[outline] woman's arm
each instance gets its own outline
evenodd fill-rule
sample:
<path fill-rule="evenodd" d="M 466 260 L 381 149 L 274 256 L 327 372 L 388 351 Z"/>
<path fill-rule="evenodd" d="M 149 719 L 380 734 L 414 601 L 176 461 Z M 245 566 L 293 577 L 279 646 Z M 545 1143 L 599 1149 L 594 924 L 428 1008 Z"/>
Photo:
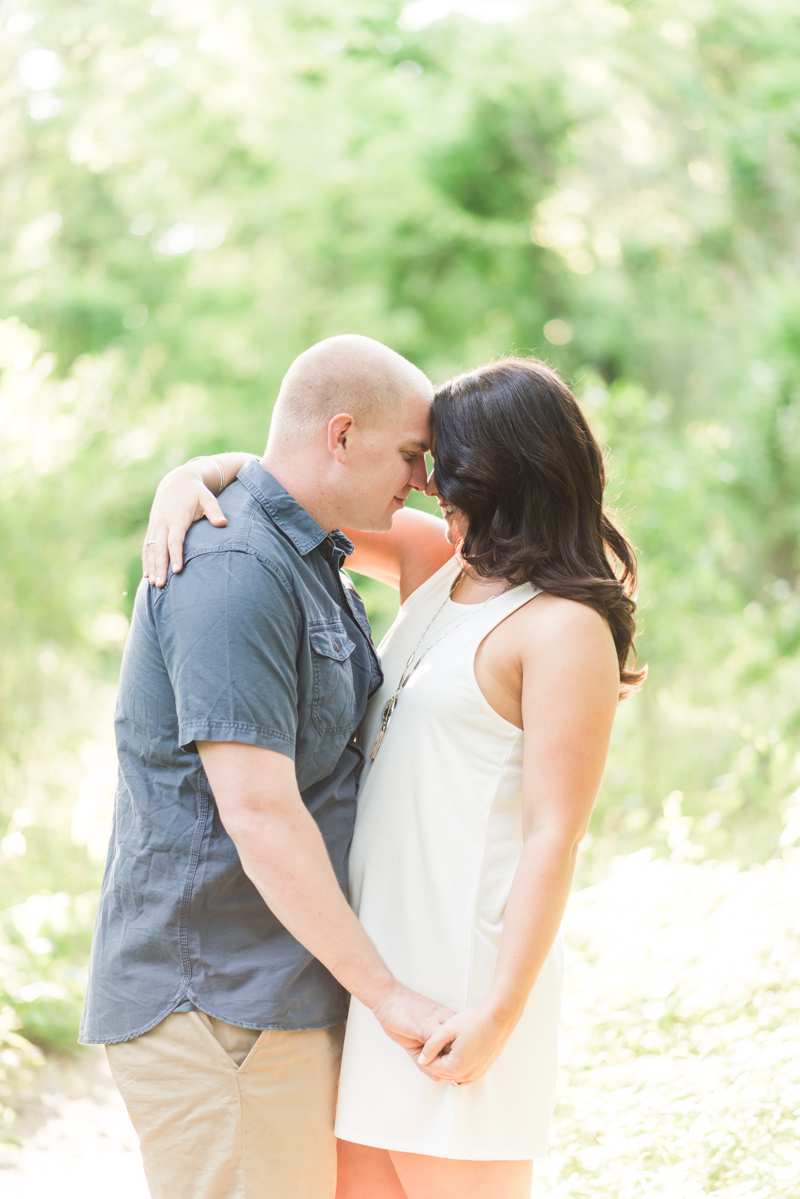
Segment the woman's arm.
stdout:
<path fill-rule="evenodd" d="M 252 455 L 239 452 L 227 452 L 212 457 L 195 459 L 169 472 L 160 482 L 154 498 L 142 555 L 143 573 L 152 585 L 165 586 L 169 564 L 179 574 L 183 564 L 182 547 L 190 524 L 205 517 L 215 526 L 222 527 L 227 523 L 216 497 L 222 489 L 232 483 L 240 470 Z M 435 517 L 409 508 L 396 514 L 388 533 L 370 533 L 348 528 L 343 530 L 355 545 L 355 552 L 347 561 L 348 568 L 400 589 L 401 602 L 451 558 L 454 551 L 447 541 L 443 522 Z"/>
<path fill-rule="evenodd" d="M 520 1018 L 560 926 L 571 886 L 579 843 L 585 835 L 604 768 L 619 691 L 619 670 L 610 630 L 600 616 L 587 606 L 544 594 L 518 611 L 521 619 L 513 634 L 521 648 L 516 667 L 521 672 L 522 714 L 525 735 L 522 812 L 524 844 L 507 903 L 497 963 L 490 992 L 480 1005 L 459 1014 L 443 1025 L 426 1045 L 419 1062 L 437 1071 L 443 1079 L 471 1082 L 482 1076 L 499 1055 Z M 449 1043 L 450 1051 L 433 1062 Z"/>
<path fill-rule="evenodd" d="M 197 458 L 169 472 L 159 483 L 152 506 L 142 553 L 143 574 L 152 585 L 165 586 L 169 564 L 175 573 L 180 573 L 183 564 L 182 549 L 186 533 L 191 525 L 205 516 L 214 526 L 225 527 L 227 521 L 216 499 L 217 495 L 236 478 L 237 473 L 253 455 L 241 452 L 225 452 L 212 457 Z"/>
<path fill-rule="evenodd" d="M 455 549 L 446 541 L 444 521 L 436 517 L 407 507 L 395 514 L 390 530 L 384 533 L 371 533 L 348 528 L 342 530 L 354 544 L 356 552 L 348 559 L 347 567 L 399 589 L 401 604 L 416 589 L 452 558 Z"/>

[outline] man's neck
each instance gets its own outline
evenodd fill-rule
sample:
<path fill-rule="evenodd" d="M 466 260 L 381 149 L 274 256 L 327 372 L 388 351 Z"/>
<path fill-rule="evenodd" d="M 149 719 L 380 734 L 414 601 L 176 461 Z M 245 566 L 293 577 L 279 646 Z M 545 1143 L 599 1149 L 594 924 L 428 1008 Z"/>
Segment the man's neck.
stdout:
<path fill-rule="evenodd" d="M 302 507 L 312 516 L 327 534 L 337 528 L 340 522 L 332 504 L 326 501 L 326 497 L 315 478 L 315 464 L 304 455 L 288 455 L 268 448 L 259 464 L 271 474 L 292 497 Z"/>

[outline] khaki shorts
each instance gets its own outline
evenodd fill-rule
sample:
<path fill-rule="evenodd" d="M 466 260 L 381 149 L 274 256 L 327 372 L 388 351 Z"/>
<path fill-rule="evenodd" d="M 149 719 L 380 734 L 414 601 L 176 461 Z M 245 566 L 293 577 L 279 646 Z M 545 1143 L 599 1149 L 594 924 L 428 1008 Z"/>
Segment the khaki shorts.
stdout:
<path fill-rule="evenodd" d="M 171 1014 L 153 1030 L 130 1041 L 106 1046 L 110 1067 L 139 1138 L 147 1179 L 153 1199 L 333 1199 L 336 1181 L 336 1156 L 333 1120 L 344 1027 L 306 1031 L 246 1030 L 194 1012 Z"/>

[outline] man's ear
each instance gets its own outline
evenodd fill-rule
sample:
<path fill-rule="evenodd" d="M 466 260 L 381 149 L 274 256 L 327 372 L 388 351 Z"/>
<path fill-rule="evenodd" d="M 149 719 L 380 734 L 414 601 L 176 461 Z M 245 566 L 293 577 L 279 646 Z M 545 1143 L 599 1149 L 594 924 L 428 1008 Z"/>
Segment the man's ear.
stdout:
<path fill-rule="evenodd" d="M 327 449 L 340 462 L 344 462 L 349 446 L 349 442 L 354 429 L 355 423 L 351 415 L 344 413 L 339 413 L 329 421 L 327 428 Z"/>

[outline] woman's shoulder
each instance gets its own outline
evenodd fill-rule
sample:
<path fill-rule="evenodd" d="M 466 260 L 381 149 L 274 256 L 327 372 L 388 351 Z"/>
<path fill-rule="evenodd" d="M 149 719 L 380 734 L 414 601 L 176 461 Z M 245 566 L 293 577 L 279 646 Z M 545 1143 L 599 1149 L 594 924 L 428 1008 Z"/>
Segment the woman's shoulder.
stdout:
<path fill-rule="evenodd" d="M 555 711 L 561 703 L 573 712 L 582 704 L 616 707 L 619 698 L 620 672 L 618 653 L 610 626 L 602 614 L 588 604 L 542 591 L 533 603 L 527 605 L 519 625 L 513 631 L 513 653 L 522 678 L 523 693 L 545 695 Z"/>
<path fill-rule="evenodd" d="M 609 626 L 604 617 L 592 606 L 584 602 L 553 594 L 543 589 L 533 588 L 537 604 L 526 604 L 519 610 L 521 615 L 533 621 L 537 627 L 546 627 L 550 629 L 562 628 L 566 631 L 584 629 L 608 630 Z"/>
<path fill-rule="evenodd" d="M 608 622 L 596 609 L 585 603 L 540 590 L 534 592 L 535 600 L 519 607 L 506 622 L 508 638 L 516 645 L 518 653 L 523 657 L 528 652 L 538 655 L 552 651 L 569 656 L 581 657 L 588 651 L 611 651 L 616 662 L 616 654 L 613 638 Z"/>

